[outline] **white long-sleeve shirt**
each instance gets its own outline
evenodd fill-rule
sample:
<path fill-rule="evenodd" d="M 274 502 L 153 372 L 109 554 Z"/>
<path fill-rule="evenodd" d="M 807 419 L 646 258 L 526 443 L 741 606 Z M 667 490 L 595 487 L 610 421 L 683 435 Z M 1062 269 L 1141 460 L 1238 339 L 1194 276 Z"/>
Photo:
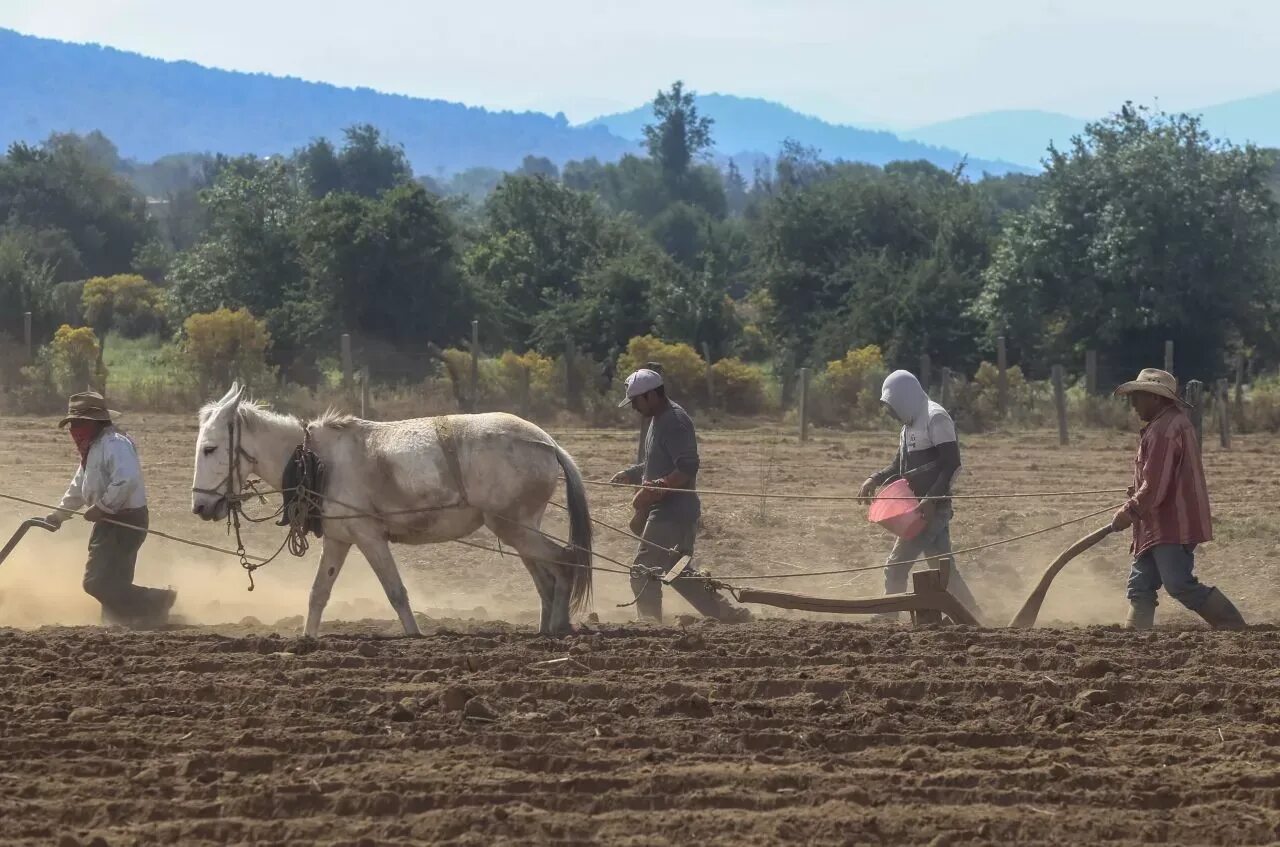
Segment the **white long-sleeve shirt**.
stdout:
<path fill-rule="evenodd" d="M 74 511 L 86 506 L 95 506 L 109 514 L 146 507 L 147 501 L 140 463 L 135 447 L 131 440 L 113 427 L 107 427 L 91 446 L 86 461 L 77 471 L 59 505 L 60 509 Z"/>

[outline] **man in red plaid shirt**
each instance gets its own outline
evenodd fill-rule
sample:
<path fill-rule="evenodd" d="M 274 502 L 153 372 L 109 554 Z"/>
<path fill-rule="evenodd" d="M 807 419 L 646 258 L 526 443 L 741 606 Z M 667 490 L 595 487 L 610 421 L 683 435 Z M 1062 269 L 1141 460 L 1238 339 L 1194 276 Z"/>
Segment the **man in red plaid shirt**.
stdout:
<path fill-rule="evenodd" d="M 1197 434 L 1185 411 L 1186 405 L 1178 396 L 1176 378 L 1162 370 L 1144 369 L 1136 380 L 1120 385 L 1115 394 L 1127 396 L 1143 424 L 1129 499 L 1113 518 L 1113 529 L 1118 531 L 1132 526 L 1134 559 L 1126 593 L 1131 605 L 1127 625 L 1135 629 L 1150 629 L 1154 622 L 1157 590 L 1163 585 L 1168 593 L 1215 628 L 1238 628 L 1246 625 L 1237 609 L 1219 589 L 1201 584 L 1193 573 L 1196 545 L 1212 540 L 1211 513 Z"/>

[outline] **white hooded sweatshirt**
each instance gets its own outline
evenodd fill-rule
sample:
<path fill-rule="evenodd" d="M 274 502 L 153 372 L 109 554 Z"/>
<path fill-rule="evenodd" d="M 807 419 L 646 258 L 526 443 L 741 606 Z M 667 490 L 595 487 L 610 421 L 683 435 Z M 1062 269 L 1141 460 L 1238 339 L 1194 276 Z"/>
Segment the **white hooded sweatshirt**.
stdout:
<path fill-rule="evenodd" d="M 917 496 L 924 496 L 937 485 L 936 495 L 947 494 L 959 470 L 958 465 L 948 464 L 945 455 L 940 455 L 939 446 L 957 443 L 955 426 L 948 412 L 938 403 L 931 401 L 915 376 L 906 370 L 897 370 L 884 380 L 881 399 L 891 407 L 903 426 L 898 453 L 890 466 L 871 477 L 880 485 L 897 476 L 906 477 Z M 950 453 L 952 462 L 958 461 L 958 444 Z M 944 458 L 943 467 L 937 467 L 939 458 Z"/>

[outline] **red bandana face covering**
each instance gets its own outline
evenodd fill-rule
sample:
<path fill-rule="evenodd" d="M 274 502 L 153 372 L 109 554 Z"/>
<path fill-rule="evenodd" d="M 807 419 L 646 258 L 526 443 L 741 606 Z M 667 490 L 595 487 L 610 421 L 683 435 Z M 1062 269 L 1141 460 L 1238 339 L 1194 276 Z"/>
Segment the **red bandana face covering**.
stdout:
<path fill-rule="evenodd" d="M 86 464 L 89 451 L 101 430 L 101 426 L 98 422 L 88 421 L 73 421 L 69 426 L 70 434 L 80 455 L 82 468 Z"/>

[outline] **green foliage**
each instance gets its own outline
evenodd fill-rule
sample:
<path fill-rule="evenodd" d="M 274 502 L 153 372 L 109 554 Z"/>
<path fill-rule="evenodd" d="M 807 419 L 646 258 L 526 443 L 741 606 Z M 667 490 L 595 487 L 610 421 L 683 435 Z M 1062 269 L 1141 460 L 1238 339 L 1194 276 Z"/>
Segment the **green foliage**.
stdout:
<path fill-rule="evenodd" d="M 872 344 L 855 350 L 847 351 L 842 358 L 828 362 L 823 372 L 819 374 L 810 393 L 816 421 L 841 425 L 875 425 L 880 423 L 880 388 L 888 370 L 880 347 Z"/>
<path fill-rule="evenodd" d="M 766 386 L 766 375 L 760 367 L 747 364 L 734 356 L 716 361 L 712 366 L 715 400 L 720 407 L 732 413 L 749 415 L 764 412 L 768 405 L 768 396 Z"/>
<path fill-rule="evenodd" d="M 123 274 L 109 277 L 95 277 L 86 281 L 82 294 L 82 307 L 86 320 L 100 332 L 116 331 L 130 339 L 159 331 L 164 319 L 161 304 L 161 290 L 139 275 Z"/>
<path fill-rule="evenodd" d="M 625 351 L 618 359 L 616 373 L 623 378 L 649 362 L 656 362 L 662 365 L 664 382 L 670 397 L 680 403 L 695 403 L 705 400 L 706 390 L 705 385 L 706 363 L 693 347 L 683 343 L 669 343 L 650 335 L 631 338 Z"/>
<path fill-rule="evenodd" d="M 646 145 L 651 158 L 659 165 L 665 182 L 673 197 L 681 198 L 691 166 L 695 159 L 712 146 L 711 128 L 713 121 L 708 117 L 699 114 L 696 104 L 696 95 L 693 91 L 685 92 L 682 81 L 675 81 L 669 91 L 661 91 L 656 95 L 653 106 L 655 122 L 644 127 Z"/>
<path fill-rule="evenodd" d="M 340 192 L 350 193 L 365 197 L 373 197 L 412 180 L 412 171 L 403 148 L 386 142 L 377 128 L 369 124 L 358 124 L 344 130 L 345 143 L 339 152 L 327 139 L 317 139 L 295 155 L 300 175 L 311 196 L 317 198 Z"/>
<path fill-rule="evenodd" d="M 40 350 L 35 364 L 26 370 L 28 381 L 38 393 L 51 391 L 59 397 L 91 389 L 100 391 L 105 386 L 108 374 L 101 361 L 101 346 L 95 332 L 89 327 L 73 328 L 64 324 L 55 333 L 50 343 Z"/>
<path fill-rule="evenodd" d="M 1093 347 L 1117 369 L 1134 371 L 1149 364 L 1165 339 L 1175 340 L 1181 378 L 1210 377 L 1217 371 L 1228 343 L 1236 337 L 1276 355 L 1276 271 L 1274 259 L 1277 207 L 1267 184 L 1270 163 L 1257 149 L 1232 147 L 1211 139 L 1195 117 L 1157 114 L 1127 105 L 1117 114 L 1093 124 L 1065 151 L 1051 149 L 1037 198 L 1027 211 L 1013 215 L 996 245 L 978 312 L 991 334 L 1006 334 L 1012 349 L 1024 361 L 1043 366 Z"/>
<path fill-rule="evenodd" d="M 208 397 L 238 380 L 252 388 L 264 389 L 271 381 L 272 373 L 266 362 L 266 352 L 271 340 L 265 324 L 246 310 L 221 308 L 213 312 L 191 315 L 184 321 L 182 351 L 187 367 L 197 380 L 204 395 Z"/>
<path fill-rule="evenodd" d="M 152 227 L 146 218 L 144 201 L 103 160 L 105 153 L 92 137 L 85 140 L 73 135 L 54 135 L 41 146 L 14 143 L 0 162 L 0 225 L 12 232 L 24 232 L 36 266 L 48 265 L 55 281 L 128 272 L 137 248 L 152 238 Z"/>

